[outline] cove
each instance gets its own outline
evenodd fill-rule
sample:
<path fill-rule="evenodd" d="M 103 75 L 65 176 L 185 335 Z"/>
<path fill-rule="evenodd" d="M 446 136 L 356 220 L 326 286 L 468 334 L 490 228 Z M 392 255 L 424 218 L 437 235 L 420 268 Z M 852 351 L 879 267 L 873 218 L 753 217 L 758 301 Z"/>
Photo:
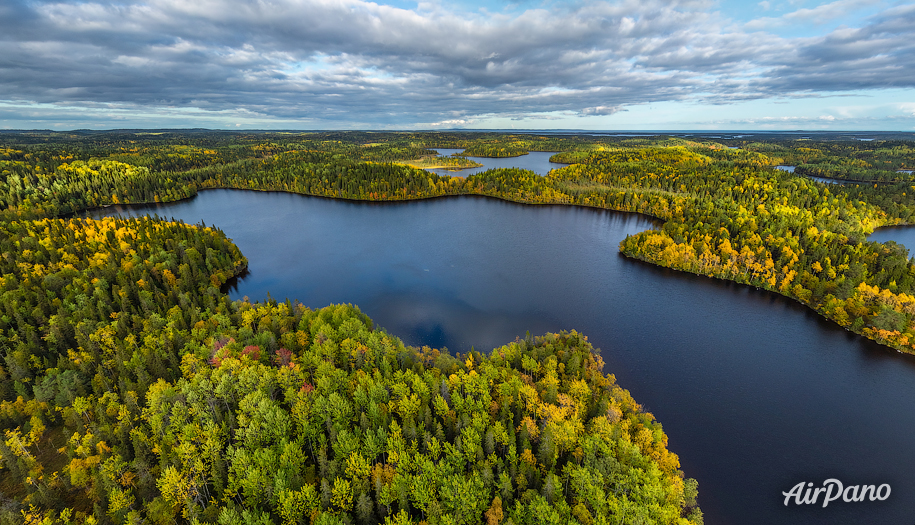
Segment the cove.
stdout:
<path fill-rule="evenodd" d="M 358 203 L 287 194 L 232 190 L 208 190 L 189 200 L 167 205 L 107 208 L 94 214 L 156 215 L 221 227 L 249 259 L 249 274 L 233 285 L 231 297 L 294 299 L 314 308 L 340 302 L 355 303 L 380 326 L 412 345 L 446 346 L 453 351 L 487 350 L 530 333 L 576 329 L 589 337 L 620 384 L 662 422 L 686 475 L 699 480 L 700 502 L 708 524 L 878 524 L 911 522 L 915 513 L 915 448 L 910 437 L 915 435 L 915 359 L 850 333 L 789 299 L 749 287 L 669 270 L 625 258 L 617 252 L 622 238 L 655 225 L 643 216 L 565 206 L 525 206 L 482 197 L 458 197 L 400 203 Z M 848 504 L 783 506 L 784 493 L 800 482 L 833 478 L 893 487 L 889 500 Z"/>
<path fill-rule="evenodd" d="M 910 258 L 912 255 L 911 247 L 915 247 L 915 227 L 912 225 L 902 225 L 898 226 L 892 226 L 877 228 L 867 239 L 871 241 L 884 243 L 892 240 L 898 244 L 903 245 L 908 249 Z"/>

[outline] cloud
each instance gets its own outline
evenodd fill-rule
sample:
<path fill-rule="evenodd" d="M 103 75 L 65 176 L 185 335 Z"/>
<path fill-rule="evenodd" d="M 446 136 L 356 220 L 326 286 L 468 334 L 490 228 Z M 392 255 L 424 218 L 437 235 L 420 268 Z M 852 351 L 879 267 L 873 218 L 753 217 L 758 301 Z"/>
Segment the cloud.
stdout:
<path fill-rule="evenodd" d="M 243 0 L 75 2 L 37 0 L 0 5 L 0 98 L 30 114 L 69 108 L 62 113 L 86 116 L 92 113 L 143 114 L 153 121 L 168 114 L 234 125 L 241 114 L 246 122 L 306 123 L 315 127 L 381 127 L 423 122 L 432 127 L 473 125 L 485 118 L 531 118 L 556 114 L 608 117 L 634 105 L 657 101 L 708 101 L 720 103 L 757 98 L 915 85 L 912 30 L 915 7 L 902 6 L 887 10 L 856 28 L 841 28 L 817 38 L 790 39 L 737 26 L 713 10 L 714 4 L 706 0 L 589 1 L 564 4 L 525 3 L 510 12 L 465 13 L 439 3 L 424 3 L 412 11 L 361 0 Z M 843 0 L 786 14 L 783 20 L 826 20 L 869 0 Z"/>
<path fill-rule="evenodd" d="M 789 116 L 767 117 L 724 119 L 692 123 L 697 127 L 710 127 L 722 129 L 793 129 L 816 130 L 837 129 L 850 130 L 854 129 L 872 131 L 880 125 L 892 122 L 909 129 L 915 124 L 915 115 L 894 115 L 877 117 L 857 116 L 853 117 L 847 116 L 823 115 L 819 116 Z"/>
<path fill-rule="evenodd" d="M 626 111 L 618 106 L 596 106 L 596 107 L 583 108 L 580 112 L 581 115 L 590 116 L 600 116 L 611 115 L 616 113 L 620 111 Z"/>
<path fill-rule="evenodd" d="M 881 0 L 838 0 L 833 2 L 819 5 L 813 8 L 802 8 L 791 12 L 779 17 L 766 17 L 753 20 L 745 25 L 746 29 L 753 30 L 765 30 L 792 24 L 823 24 L 845 16 L 859 9 L 879 4 Z M 762 2 L 759 4 L 763 9 L 768 10 L 770 6 L 769 2 Z"/>
<path fill-rule="evenodd" d="M 784 18 L 796 22 L 821 24 L 841 17 L 861 8 L 874 5 L 880 2 L 880 0 L 836 0 L 838 1 L 820 5 L 814 8 L 803 8 L 784 15 Z"/>
<path fill-rule="evenodd" d="M 915 5 L 895 7 L 873 18 L 861 28 L 840 28 L 823 37 L 804 41 L 790 53 L 781 57 L 768 59 L 769 71 L 765 77 L 757 79 L 754 84 L 766 93 L 817 92 L 830 92 L 890 88 L 912 88 L 915 84 L 915 41 L 912 29 L 915 25 Z"/>
<path fill-rule="evenodd" d="M 440 127 L 459 128 L 471 125 L 475 122 L 473 119 L 447 119 L 436 122 L 427 124 L 429 126 L 435 128 Z"/>

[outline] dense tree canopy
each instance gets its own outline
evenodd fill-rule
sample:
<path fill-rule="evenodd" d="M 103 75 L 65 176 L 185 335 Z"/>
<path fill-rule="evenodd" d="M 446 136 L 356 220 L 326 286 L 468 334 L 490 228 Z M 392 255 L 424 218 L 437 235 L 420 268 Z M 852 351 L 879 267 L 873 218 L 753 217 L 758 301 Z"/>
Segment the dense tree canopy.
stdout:
<path fill-rule="evenodd" d="M 231 303 L 218 287 L 246 266 L 246 260 L 218 229 L 163 221 L 158 218 L 89 220 L 67 215 L 90 207 L 183 199 L 209 187 L 276 190 L 338 198 L 387 201 L 474 194 L 533 204 L 568 204 L 644 213 L 662 220 L 661 227 L 626 238 L 619 247 L 624 254 L 660 265 L 752 285 L 797 299 L 844 327 L 902 351 L 915 352 L 915 267 L 903 247 L 866 241 L 875 226 L 913 222 L 915 187 L 906 171 L 915 163 L 914 148 L 906 141 L 788 140 L 708 142 L 676 138 L 337 132 L 285 134 L 126 132 L 103 133 L 0 133 L 0 415 L 0 523 L 516 523 L 700 523 L 696 483 L 685 478 L 660 426 L 602 371 L 602 361 L 580 333 L 562 333 L 516 341 L 491 352 L 452 356 L 434 349 L 405 347 L 350 305 L 310 310 L 294 303 Z M 464 148 L 468 155 L 503 156 L 554 150 L 553 160 L 571 165 L 543 176 L 521 169 L 494 169 L 463 178 L 436 175 L 416 168 L 442 147 Z M 805 174 L 846 179 L 849 185 L 820 185 Z M 798 166 L 794 174 L 772 168 L 779 163 Z"/>
<path fill-rule="evenodd" d="M 261 136 L 184 135 L 113 134 L 64 136 L 46 144 L 30 134 L 1 147 L 0 308 L 0 523 L 309 523 L 546 523 L 702 523 L 695 480 L 685 479 L 661 426 L 603 371 L 602 360 L 583 335 L 573 332 L 517 340 L 490 352 L 453 356 L 435 349 L 406 347 L 349 304 L 314 310 L 289 302 L 230 302 L 219 286 L 246 267 L 246 259 L 219 229 L 152 218 L 92 220 L 64 216 L 97 205 L 181 199 L 209 187 L 273 189 L 352 199 L 393 200 L 476 193 L 529 202 L 572 202 L 576 197 L 563 181 L 522 170 L 498 170 L 466 178 L 441 177 L 395 162 L 429 151 L 401 137 L 389 147 L 375 135 L 360 143 L 333 134 L 265 141 Z"/>
<path fill-rule="evenodd" d="M 40 143 L 34 135 L 4 135 L 0 158 L 0 212 L 9 218 L 49 217 L 90 207 L 124 203 L 177 200 L 209 187 L 288 191 L 337 198 L 379 201 L 415 199 L 451 195 L 482 194 L 524 203 L 564 203 L 646 213 L 666 221 L 662 229 L 638 234 L 621 245 L 624 254 L 669 267 L 760 286 L 799 300 L 851 330 L 903 351 L 915 351 L 912 283 L 915 272 L 903 248 L 866 242 L 866 236 L 878 226 L 911 222 L 915 209 L 909 174 L 898 171 L 913 166 L 915 151 L 906 141 L 805 140 L 731 141 L 727 144 L 670 137 L 607 137 L 432 133 L 384 133 L 341 132 L 293 134 L 223 134 L 202 132 L 183 136 L 172 134 L 100 134 L 57 136 Z M 519 169 L 495 169 L 464 178 L 435 175 L 407 164 L 433 155 L 432 147 L 466 147 L 465 151 L 496 156 L 554 149 L 553 160 L 573 164 L 543 177 Z M 874 184 L 821 185 L 805 177 L 804 173 L 865 180 Z M 799 169 L 793 174 L 772 170 L 772 165 L 794 163 Z"/>

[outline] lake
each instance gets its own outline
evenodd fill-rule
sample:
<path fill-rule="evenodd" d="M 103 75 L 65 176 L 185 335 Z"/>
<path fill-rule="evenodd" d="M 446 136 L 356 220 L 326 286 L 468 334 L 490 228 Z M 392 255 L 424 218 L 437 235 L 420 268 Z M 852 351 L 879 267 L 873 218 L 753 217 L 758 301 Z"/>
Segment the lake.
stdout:
<path fill-rule="evenodd" d="M 809 175 L 807 175 L 807 178 L 819 182 L 827 184 L 849 184 L 849 182 L 838 179 L 820 177 Z M 795 173 L 795 166 L 777 165 L 775 169 L 791 173 Z"/>
<path fill-rule="evenodd" d="M 827 178 L 808 175 L 807 177 L 812 180 L 822 183 L 827 184 L 855 184 L 854 182 L 846 181 L 839 179 Z"/>
<path fill-rule="evenodd" d="M 910 258 L 912 256 L 911 247 L 915 247 L 915 227 L 908 225 L 903 226 L 891 226 L 876 229 L 873 234 L 868 236 L 868 240 L 872 241 L 881 242 L 893 241 L 904 246 L 909 249 Z"/>
<path fill-rule="evenodd" d="M 152 214 L 221 227 L 249 259 L 249 274 L 230 288 L 231 297 L 293 299 L 315 308 L 332 303 L 355 303 L 380 326 L 412 345 L 446 346 L 453 351 L 486 350 L 532 333 L 575 329 L 587 335 L 606 361 L 606 370 L 662 423 L 688 477 L 697 478 L 706 524 L 903 524 L 915 522 L 915 410 L 915 359 L 850 333 L 789 299 L 749 287 L 665 269 L 626 258 L 617 252 L 623 237 L 654 226 L 652 221 L 638 215 L 563 206 L 525 206 L 482 197 L 455 197 L 403 203 L 359 203 L 272 192 L 208 190 L 189 200 L 166 205 L 106 208 L 94 214 Z M 889 484 L 893 492 L 887 501 L 784 507 L 782 494 L 803 480 L 819 486 L 830 477 L 847 484 Z"/>
<path fill-rule="evenodd" d="M 552 169 L 556 169 L 568 166 L 567 164 L 549 162 L 549 158 L 556 152 L 529 152 L 528 154 L 516 157 L 500 158 L 478 157 L 465 157 L 482 165 L 482 167 L 470 168 L 455 171 L 443 169 L 432 169 L 426 170 L 437 174 L 464 177 L 495 168 L 518 168 L 531 170 L 540 175 L 545 175 Z M 463 151 L 463 149 L 439 148 L 433 148 L 442 156 L 450 156 Z"/>

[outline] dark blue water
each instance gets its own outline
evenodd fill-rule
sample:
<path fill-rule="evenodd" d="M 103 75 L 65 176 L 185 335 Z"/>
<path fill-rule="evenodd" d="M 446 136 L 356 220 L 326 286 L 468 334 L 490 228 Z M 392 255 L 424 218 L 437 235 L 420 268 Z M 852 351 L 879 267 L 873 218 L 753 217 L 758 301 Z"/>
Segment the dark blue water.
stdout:
<path fill-rule="evenodd" d="M 502 158 L 474 157 L 465 157 L 482 165 L 482 167 L 470 168 L 455 171 L 443 169 L 431 169 L 427 171 L 442 175 L 460 176 L 464 177 L 495 168 L 518 168 L 531 170 L 540 175 L 545 175 L 552 169 L 556 169 L 567 166 L 567 164 L 549 162 L 549 158 L 556 152 L 529 152 L 528 154 L 516 157 Z M 463 149 L 436 148 L 440 156 L 449 156 L 463 151 Z"/>
<path fill-rule="evenodd" d="M 230 291 L 233 298 L 293 298 L 313 308 L 340 302 L 356 303 L 379 325 L 413 345 L 446 346 L 454 351 L 493 348 L 526 333 L 577 329 L 601 350 L 609 372 L 664 424 L 671 450 L 680 456 L 683 472 L 699 481 L 700 503 L 708 524 L 915 524 L 915 360 L 850 333 L 792 301 L 757 289 L 668 270 L 625 258 L 617 250 L 624 236 L 652 227 L 642 216 L 571 207 L 515 205 L 492 199 L 463 197 L 394 204 L 357 203 L 278 193 L 211 189 L 186 202 L 130 210 L 131 214 L 157 214 L 221 227 L 250 260 L 250 273 Z M 803 480 L 820 485 L 829 477 L 847 484 L 889 484 L 893 492 L 887 501 L 784 507 L 782 493 Z"/>
<path fill-rule="evenodd" d="M 910 257 L 912 256 L 912 248 L 915 248 L 915 226 L 895 226 L 880 228 L 876 229 L 868 238 L 869 241 L 882 242 L 893 241 L 906 247 L 909 251 Z"/>
<path fill-rule="evenodd" d="M 813 176 L 808 175 L 807 177 L 812 180 L 823 183 L 828 184 L 848 184 L 849 182 L 838 179 Z M 791 173 L 795 173 L 795 166 L 778 165 L 774 167 L 778 170 L 785 171 Z"/>
<path fill-rule="evenodd" d="M 839 179 L 819 177 L 810 175 L 806 176 L 812 180 L 822 183 L 827 184 L 855 184 L 855 182 L 850 181 L 846 181 Z"/>

